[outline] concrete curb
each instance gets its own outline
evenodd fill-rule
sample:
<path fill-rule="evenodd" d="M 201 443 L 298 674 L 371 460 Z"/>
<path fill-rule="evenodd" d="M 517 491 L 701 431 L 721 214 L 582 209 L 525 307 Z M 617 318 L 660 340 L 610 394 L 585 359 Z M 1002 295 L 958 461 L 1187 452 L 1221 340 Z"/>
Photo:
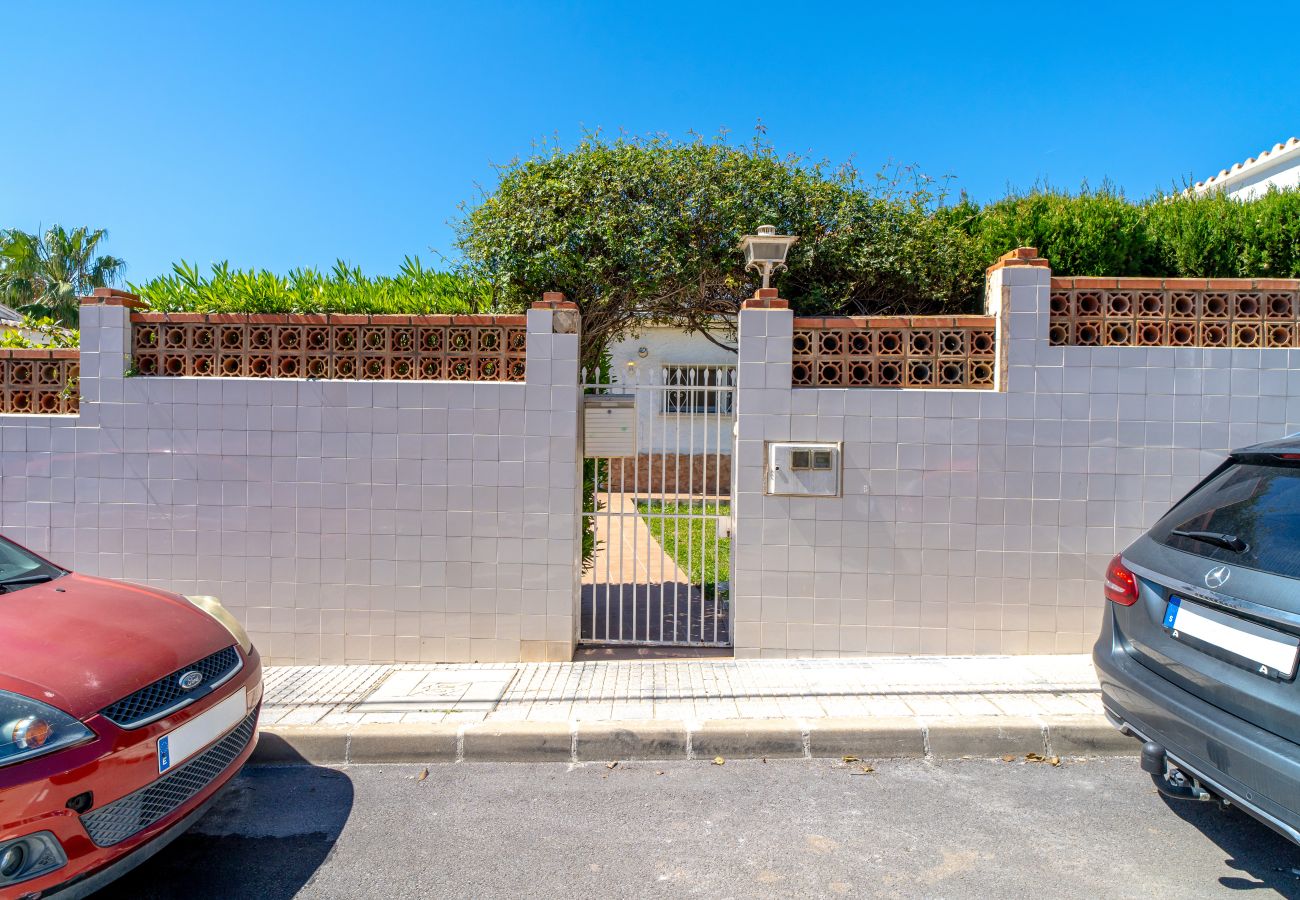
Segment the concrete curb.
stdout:
<path fill-rule="evenodd" d="M 1035 753 L 1050 756 L 1134 755 L 1139 749 L 1133 739 L 1121 735 L 1102 715 L 1082 715 L 1033 718 L 1007 716 L 790 719 L 725 719 L 693 723 L 660 720 L 569 722 L 489 722 L 469 724 L 399 724 L 340 726 L 265 726 L 252 760 L 256 764 L 306 764 L 325 765 L 476 762 L 586 762 L 620 760 L 787 758 L 836 758 L 852 754 L 860 759 L 994 757 Z"/>

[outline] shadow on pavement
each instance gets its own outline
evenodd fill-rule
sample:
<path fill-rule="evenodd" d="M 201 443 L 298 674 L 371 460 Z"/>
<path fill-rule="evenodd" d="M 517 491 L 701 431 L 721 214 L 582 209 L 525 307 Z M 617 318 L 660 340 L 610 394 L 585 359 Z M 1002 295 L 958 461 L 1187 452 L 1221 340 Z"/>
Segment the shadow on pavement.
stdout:
<path fill-rule="evenodd" d="M 260 900 L 289 900 L 308 884 L 330 854 L 353 808 L 354 788 L 347 775 L 336 770 L 312 766 L 247 767 L 229 785 L 204 818 L 156 856 L 94 896 L 98 900 L 160 900 L 181 897 L 192 900 L 256 896 Z"/>
<path fill-rule="evenodd" d="M 581 592 L 580 642 L 599 643 L 607 641 L 659 641 L 731 643 L 728 595 L 710 585 L 708 590 L 683 582 L 669 582 L 646 584 L 633 583 L 583 584 Z"/>
<path fill-rule="evenodd" d="M 729 659 L 734 657 L 734 650 L 729 647 L 703 647 L 609 644 L 592 643 L 576 646 L 573 656 L 574 662 L 585 661 L 642 660 L 646 659 L 665 660 L 683 660 L 720 658 Z"/>
<path fill-rule="evenodd" d="M 1224 809 L 1213 803 L 1175 800 L 1161 797 L 1166 806 L 1179 817 L 1195 827 L 1224 851 L 1227 866 L 1240 872 L 1242 876 L 1225 876 L 1217 879 L 1222 887 L 1234 890 L 1274 890 L 1284 897 L 1300 898 L 1300 848 L 1248 814 L 1234 808 Z"/>

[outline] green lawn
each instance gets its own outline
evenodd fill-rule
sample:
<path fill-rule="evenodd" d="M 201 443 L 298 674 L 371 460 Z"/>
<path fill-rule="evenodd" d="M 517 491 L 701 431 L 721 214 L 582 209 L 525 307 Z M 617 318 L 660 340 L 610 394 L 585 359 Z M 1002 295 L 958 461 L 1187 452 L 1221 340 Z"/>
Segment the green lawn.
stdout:
<path fill-rule="evenodd" d="M 665 516 L 703 513 L 713 517 L 729 515 L 729 503 L 713 501 L 686 501 L 680 502 L 644 501 L 638 503 L 638 509 L 652 534 L 664 550 L 691 579 L 694 584 L 703 585 L 706 595 L 711 596 L 719 583 L 729 582 L 730 542 L 729 538 L 717 538 L 715 519 L 673 519 Z"/>

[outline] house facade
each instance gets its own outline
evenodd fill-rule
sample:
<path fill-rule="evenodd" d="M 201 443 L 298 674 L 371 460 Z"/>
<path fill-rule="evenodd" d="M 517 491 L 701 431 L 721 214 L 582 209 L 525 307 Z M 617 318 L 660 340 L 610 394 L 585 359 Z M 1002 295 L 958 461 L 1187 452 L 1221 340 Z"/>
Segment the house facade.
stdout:
<path fill-rule="evenodd" d="M 634 390 L 640 452 L 636 458 L 616 465 L 615 479 L 621 473 L 629 488 L 687 494 L 725 494 L 730 483 L 731 435 L 735 420 L 734 399 L 737 359 L 735 335 L 720 327 L 707 336 L 701 332 L 689 333 L 675 325 L 645 323 L 610 347 L 611 379 L 627 385 L 664 386 L 663 390 Z"/>
<path fill-rule="evenodd" d="M 21 315 L 7 306 L 0 304 L 0 335 L 7 331 L 14 331 L 18 330 L 22 320 Z"/>

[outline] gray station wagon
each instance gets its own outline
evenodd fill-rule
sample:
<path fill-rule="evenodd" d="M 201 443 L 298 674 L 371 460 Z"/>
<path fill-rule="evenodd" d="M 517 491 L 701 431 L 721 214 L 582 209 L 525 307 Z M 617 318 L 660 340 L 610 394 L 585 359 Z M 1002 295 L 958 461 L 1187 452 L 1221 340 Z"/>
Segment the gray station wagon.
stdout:
<path fill-rule="evenodd" d="M 1108 606 L 1094 654 L 1106 712 L 1119 729 L 1143 741 L 1142 764 L 1163 794 L 1175 797 L 1236 805 L 1300 844 L 1300 690 L 1295 681 L 1300 640 L 1300 436 L 1236 451 L 1108 567 L 1105 590 Z"/>

